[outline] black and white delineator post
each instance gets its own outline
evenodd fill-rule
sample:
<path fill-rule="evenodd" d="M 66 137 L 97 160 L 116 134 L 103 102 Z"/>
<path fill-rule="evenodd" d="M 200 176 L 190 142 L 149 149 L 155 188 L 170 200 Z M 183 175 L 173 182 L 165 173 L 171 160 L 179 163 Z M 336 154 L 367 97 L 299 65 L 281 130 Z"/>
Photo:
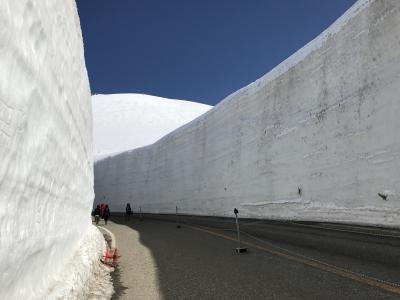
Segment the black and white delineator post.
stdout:
<path fill-rule="evenodd" d="M 181 228 L 178 212 L 178 206 L 176 206 L 176 219 L 177 225 L 176 226 L 178 229 Z"/>
<path fill-rule="evenodd" d="M 141 206 L 139 206 L 139 217 L 140 221 L 143 221 L 142 215 Z"/>
<path fill-rule="evenodd" d="M 238 215 L 239 211 L 236 209 L 238 208 L 234 208 L 234 212 L 236 221 L 237 234 L 238 238 L 239 247 L 236 248 L 235 251 L 238 255 L 239 254 L 247 252 L 247 248 L 246 247 L 242 247 L 240 235 L 240 231 L 238 219 Z"/>

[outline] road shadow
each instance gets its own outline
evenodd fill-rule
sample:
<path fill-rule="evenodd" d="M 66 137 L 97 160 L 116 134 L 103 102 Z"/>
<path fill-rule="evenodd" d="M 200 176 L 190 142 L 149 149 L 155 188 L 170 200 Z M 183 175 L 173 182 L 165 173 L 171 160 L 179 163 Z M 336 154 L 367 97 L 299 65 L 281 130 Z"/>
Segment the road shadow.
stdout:
<path fill-rule="evenodd" d="M 117 266 L 114 271 L 111 274 L 112 279 L 114 288 L 114 293 L 111 299 L 112 300 L 116 300 L 120 299 L 121 296 L 125 294 L 125 290 L 129 289 L 121 283 L 121 279 L 119 267 Z"/>
<path fill-rule="evenodd" d="M 252 252 L 240 257 L 234 252 L 237 243 L 216 238 L 208 234 L 194 231 L 182 224 L 181 228 L 177 228 L 177 222 L 168 222 L 145 218 L 142 222 L 136 217 L 127 222 L 123 217 L 113 217 L 113 223 L 127 226 L 138 232 L 140 236 L 140 243 L 150 250 L 155 261 L 159 287 L 164 299 L 262 299 L 270 299 L 267 294 L 256 289 L 256 285 L 262 284 L 262 277 L 247 268 L 252 265 L 249 261 L 254 261 Z M 253 274 L 248 277 L 242 273 Z"/>
<path fill-rule="evenodd" d="M 138 217 L 131 218 L 128 222 L 122 217 L 114 216 L 112 221 L 117 224 L 127 226 L 139 233 L 141 244 L 150 250 L 155 261 L 160 291 L 165 299 L 318 299 L 322 298 L 327 299 L 395 299 L 379 290 L 311 268 L 259 251 L 250 251 L 246 254 L 240 255 L 235 254 L 236 242 L 220 238 L 188 227 L 187 220 L 181 222 L 181 228 L 177 228 L 177 221 L 173 216 L 163 220 L 145 217 L 141 222 Z M 220 219 L 218 227 L 221 233 L 235 237 L 235 224 L 233 219 Z M 197 224 L 201 221 L 208 222 L 202 218 Z"/>

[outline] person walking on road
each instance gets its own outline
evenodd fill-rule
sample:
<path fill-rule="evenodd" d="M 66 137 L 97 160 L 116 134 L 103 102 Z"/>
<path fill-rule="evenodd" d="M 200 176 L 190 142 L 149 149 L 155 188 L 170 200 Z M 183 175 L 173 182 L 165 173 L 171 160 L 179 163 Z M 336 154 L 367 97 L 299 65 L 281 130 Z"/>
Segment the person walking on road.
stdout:
<path fill-rule="evenodd" d="M 108 205 L 105 205 L 104 210 L 103 216 L 105 223 L 106 226 L 108 221 L 108 220 L 110 216 L 110 211 Z"/>
<path fill-rule="evenodd" d="M 93 214 L 95 218 L 95 222 L 97 226 L 98 225 L 100 218 L 100 205 L 97 205 L 97 206 L 94 210 Z"/>
<path fill-rule="evenodd" d="M 100 208 L 100 218 L 103 219 L 104 219 L 105 204 L 103 203 L 101 203 Z"/>
<path fill-rule="evenodd" d="M 131 203 L 127 203 L 126 208 L 126 217 L 129 221 L 131 214 L 132 216 L 132 210 L 130 204 Z"/>

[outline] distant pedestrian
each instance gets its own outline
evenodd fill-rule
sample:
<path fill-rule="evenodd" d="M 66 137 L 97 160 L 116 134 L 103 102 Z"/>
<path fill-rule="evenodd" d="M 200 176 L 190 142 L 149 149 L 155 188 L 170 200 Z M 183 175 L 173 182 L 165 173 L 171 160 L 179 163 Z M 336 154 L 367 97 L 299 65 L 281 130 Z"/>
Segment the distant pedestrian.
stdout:
<path fill-rule="evenodd" d="M 98 206 L 94 209 L 93 214 L 95 218 L 95 222 L 97 226 L 98 225 L 100 218 L 100 205 L 96 205 Z"/>
<path fill-rule="evenodd" d="M 126 208 L 126 216 L 129 220 L 130 216 L 131 215 L 133 214 L 132 211 L 130 204 L 131 203 L 127 203 Z"/>
<path fill-rule="evenodd" d="M 110 211 L 108 205 L 105 205 L 103 217 L 105 222 L 105 225 L 107 225 L 107 222 L 110 216 Z"/>

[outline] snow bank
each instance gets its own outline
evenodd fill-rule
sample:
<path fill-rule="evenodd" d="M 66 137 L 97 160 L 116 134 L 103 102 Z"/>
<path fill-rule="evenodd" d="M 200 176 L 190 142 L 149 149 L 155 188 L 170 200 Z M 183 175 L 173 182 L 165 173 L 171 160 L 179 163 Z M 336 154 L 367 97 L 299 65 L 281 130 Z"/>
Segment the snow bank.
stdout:
<path fill-rule="evenodd" d="M 76 251 L 72 253 L 63 272 L 56 277 L 53 285 L 43 298 L 50 299 L 102 299 L 106 300 L 110 299 L 114 291 L 112 286 L 110 272 L 113 270 L 100 262 L 106 250 L 106 243 L 102 234 L 95 226 L 91 226 L 87 234 L 81 240 Z"/>
<path fill-rule="evenodd" d="M 126 151 L 152 144 L 162 137 L 181 126 L 191 121 L 212 108 L 211 106 L 193 102 L 178 100 L 167 99 L 153 96 L 138 94 L 120 94 L 100 95 L 101 94 L 92 96 L 93 115 L 94 149 L 95 160 Z"/>
<path fill-rule="evenodd" d="M 91 230 L 90 213 L 93 201 L 92 124 L 90 90 L 84 61 L 82 38 L 75 2 L 60 0 L 1 0 L 0 5 L 0 219 L 0 294 L 2 299 L 34 299 L 43 295 L 71 262 L 72 254 L 76 252 L 82 240 Z"/>
<path fill-rule="evenodd" d="M 174 213 L 176 204 L 182 213 L 207 215 L 232 216 L 233 208 L 237 207 L 243 217 L 333 221 L 393 226 L 400 227 L 400 139 L 398 131 L 400 127 L 400 51 L 400 0 L 360 0 L 334 24 L 318 37 L 263 77 L 233 94 L 199 118 L 171 133 L 153 145 L 105 159 L 95 165 L 95 197 L 106 197 L 113 210 L 123 210 L 127 201 L 146 212 Z"/>

